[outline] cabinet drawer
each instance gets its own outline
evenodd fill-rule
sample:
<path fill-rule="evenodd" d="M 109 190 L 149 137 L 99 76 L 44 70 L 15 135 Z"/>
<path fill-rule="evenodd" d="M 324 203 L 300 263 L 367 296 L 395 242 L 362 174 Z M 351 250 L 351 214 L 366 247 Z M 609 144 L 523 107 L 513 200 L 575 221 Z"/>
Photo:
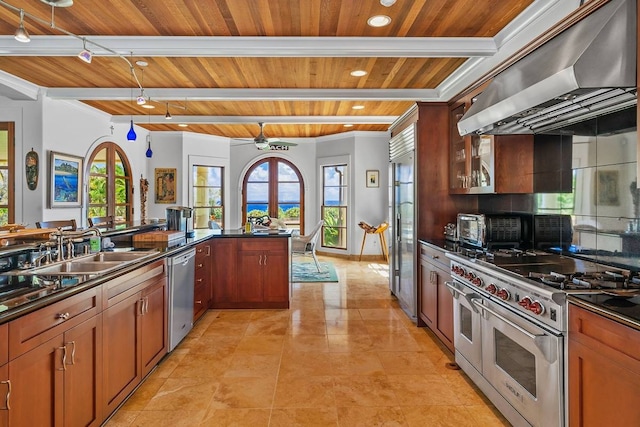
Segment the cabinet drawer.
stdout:
<path fill-rule="evenodd" d="M 437 248 L 426 244 L 420 243 L 420 258 L 440 267 L 445 268 L 448 272 L 450 263 L 448 258 L 447 258 L 443 249 Z"/>
<path fill-rule="evenodd" d="M 98 286 L 80 293 L 21 317 L 9 323 L 9 356 L 11 360 L 90 318 L 98 314 L 101 309 L 101 297 L 100 286 Z"/>
<path fill-rule="evenodd" d="M 8 329 L 8 324 L 6 323 L 1 325 L 0 326 L 0 366 L 1 366 L 8 362 L 8 348 L 9 344 Z"/>
<path fill-rule="evenodd" d="M 158 278 L 163 275 L 167 274 L 165 259 L 163 259 L 144 266 L 107 282 L 102 285 L 105 309 L 110 306 L 125 299 L 141 290 L 139 285 L 151 279 Z"/>
<path fill-rule="evenodd" d="M 238 249 L 241 251 L 261 251 L 265 252 L 278 251 L 287 252 L 287 240 L 284 238 L 265 238 L 259 237 L 257 238 L 245 238 L 239 239 L 239 245 Z"/>

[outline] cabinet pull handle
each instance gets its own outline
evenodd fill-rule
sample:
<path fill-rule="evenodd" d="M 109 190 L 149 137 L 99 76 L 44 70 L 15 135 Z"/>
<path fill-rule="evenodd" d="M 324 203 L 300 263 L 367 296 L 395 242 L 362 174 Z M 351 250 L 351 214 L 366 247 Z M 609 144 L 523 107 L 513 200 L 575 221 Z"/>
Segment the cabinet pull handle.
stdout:
<path fill-rule="evenodd" d="M 140 310 L 139 314 L 140 316 L 144 315 L 144 298 L 141 298 L 139 301 L 139 306 Z"/>
<path fill-rule="evenodd" d="M 266 267 L 267 263 L 267 256 L 265 253 L 264 258 L 264 262 L 263 266 L 264 264 Z"/>
<path fill-rule="evenodd" d="M 202 282 L 203 280 L 204 279 L 200 278 L 195 281 L 197 282 Z"/>
<path fill-rule="evenodd" d="M 203 267 L 203 263 L 199 263 L 197 266 L 198 268 L 202 268 Z"/>
<path fill-rule="evenodd" d="M 206 247 L 206 256 L 210 256 L 211 254 L 211 247 L 212 246 L 208 245 Z"/>
<path fill-rule="evenodd" d="M 5 381 L 0 381 L 0 384 L 7 384 L 8 387 L 7 392 L 5 396 L 5 408 L 0 408 L 0 410 L 10 410 L 10 403 L 11 387 L 11 383 L 10 379 Z"/>
<path fill-rule="evenodd" d="M 262 255 L 260 255 L 259 258 L 259 265 L 262 265 Z"/>
<path fill-rule="evenodd" d="M 196 300 L 195 303 L 198 304 L 202 304 L 202 301 L 200 300 Z"/>
<path fill-rule="evenodd" d="M 144 313 L 145 315 L 148 314 L 149 310 L 149 298 L 148 296 L 143 300 L 145 300 L 144 305 Z"/>
<path fill-rule="evenodd" d="M 65 320 L 69 318 L 70 314 L 67 312 L 65 313 L 60 313 L 56 314 L 56 319 L 60 319 Z"/>
<path fill-rule="evenodd" d="M 70 365 L 75 365 L 75 359 L 76 345 L 75 341 L 71 341 L 66 344 L 68 345 L 72 345 L 73 347 L 71 353 L 71 361 Z"/>
<path fill-rule="evenodd" d="M 57 370 L 66 371 L 66 361 L 67 351 L 66 346 L 62 346 L 62 347 L 57 348 L 63 351 L 62 360 L 62 368 L 58 368 Z"/>
<path fill-rule="evenodd" d="M 432 259 L 437 259 L 440 257 L 437 255 L 432 255 Z"/>

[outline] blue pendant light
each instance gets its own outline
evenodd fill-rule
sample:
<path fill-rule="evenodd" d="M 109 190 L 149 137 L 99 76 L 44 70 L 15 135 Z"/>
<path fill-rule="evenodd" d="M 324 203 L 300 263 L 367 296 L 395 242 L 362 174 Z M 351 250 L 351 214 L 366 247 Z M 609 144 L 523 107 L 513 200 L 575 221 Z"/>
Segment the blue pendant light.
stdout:
<path fill-rule="evenodd" d="M 127 134 L 127 140 L 131 141 L 135 141 L 137 137 L 137 135 L 134 129 L 133 120 L 131 120 L 131 124 L 129 132 Z"/>
<path fill-rule="evenodd" d="M 151 158 L 153 154 L 153 151 L 151 150 L 150 143 L 150 139 L 151 141 L 150 135 L 147 135 L 148 149 L 147 149 L 145 154 L 147 158 Z"/>

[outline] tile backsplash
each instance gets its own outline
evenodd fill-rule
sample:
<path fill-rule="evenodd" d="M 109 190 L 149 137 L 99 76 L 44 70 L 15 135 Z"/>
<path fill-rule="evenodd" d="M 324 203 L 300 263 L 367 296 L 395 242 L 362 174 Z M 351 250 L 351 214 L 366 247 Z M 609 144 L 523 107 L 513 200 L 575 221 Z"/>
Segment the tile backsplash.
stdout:
<path fill-rule="evenodd" d="M 515 195 L 488 195 L 479 197 L 479 211 L 492 211 L 515 212 L 526 214 L 565 214 L 571 216 L 573 229 L 572 242 L 561 242 L 573 251 L 636 270 L 640 268 L 640 191 L 637 187 L 637 148 L 638 142 L 636 128 L 612 131 L 608 129 L 606 135 L 593 132 L 589 135 L 574 134 L 572 145 L 572 170 L 573 180 L 571 193 L 562 193 Z M 597 129 L 597 123 L 591 129 Z"/>

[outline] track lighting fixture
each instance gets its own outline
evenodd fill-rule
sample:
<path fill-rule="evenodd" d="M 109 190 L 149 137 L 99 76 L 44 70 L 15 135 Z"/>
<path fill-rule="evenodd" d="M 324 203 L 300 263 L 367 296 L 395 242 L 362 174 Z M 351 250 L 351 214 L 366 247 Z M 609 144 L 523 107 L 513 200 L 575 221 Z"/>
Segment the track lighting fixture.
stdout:
<path fill-rule="evenodd" d="M 171 120 L 172 118 L 172 116 L 169 111 L 169 105 L 167 102 L 166 106 L 166 110 L 165 119 L 167 120 Z"/>
<path fill-rule="evenodd" d="M 86 40 L 87 39 L 83 38 L 83 50 L 77 55 L 79 59 L 87 63 L 91 63 L 92 59 L 92 52 L 86 48 Z"/>
<path fill-rule="evenodd" d="M 20 8 L 20 23 L 18 29 L 15 31 L 14 36 L 15 39 L 20 42 L 26 43 L 30 42 L 30 37 L 27 31 L 24 26 L 24 10 Z"/>
<path fill-rule="evenodd" d="M 134 129 L 134 127 L 133 120 L 131 119 L 129 132 L 127 134 L 127 140 L 131 141 L 135 141 L 137 137 L 137 135 Z"/>
<path fill-rule="evenodd" d="M 138 105 L 142 105 L 146 104 L 146 98 L 145 100 L 143 89 L 138 97 L 137 96 L 136 102 Z"/>

